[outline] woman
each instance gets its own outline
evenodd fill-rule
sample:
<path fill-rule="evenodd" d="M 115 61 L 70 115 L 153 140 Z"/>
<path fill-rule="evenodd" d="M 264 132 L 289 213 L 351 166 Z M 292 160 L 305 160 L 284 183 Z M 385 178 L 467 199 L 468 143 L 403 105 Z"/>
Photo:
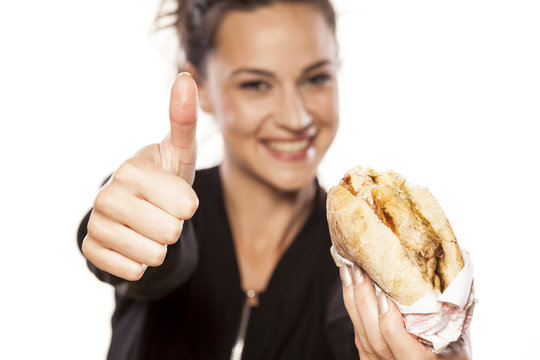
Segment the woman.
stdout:
<path fill-rule="evenodd" d="M 328 252 L 330 243 L 325 215 L 325 195 L 316 182 L 316 169 L 335 136 L 338 124 L 337 59 L 334 12 L 328 0 L 296 1 L 196 0 L 179 4 L 177 22 L 187 60 L 182 73 L 173 84 L 170 105 L 170 134 L 159 144 L 147 145 L 120 166 L 96 197 L 93 209 L 82 222 L 78 240 L 94 274 L 115 286 L 116 308 L 112 321 L 113 331 L 109 359 L 224 359 L 328 359 L 436 357 L 404 330 L 402 320 L 394 305 L 383 297 L 377 301 L 370 281 L 365 281 L 359 268 L 342 270 L 344 306 L 338 272 Z M 225 155 L 220 167 L 195 172 L 197 106 L 213 115 L 224 137 Z"/>

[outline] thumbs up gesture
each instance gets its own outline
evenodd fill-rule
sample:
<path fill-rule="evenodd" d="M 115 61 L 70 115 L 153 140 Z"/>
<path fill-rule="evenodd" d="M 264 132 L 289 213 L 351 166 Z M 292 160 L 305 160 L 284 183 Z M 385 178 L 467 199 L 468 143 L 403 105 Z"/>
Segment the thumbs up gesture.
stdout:
<path fill-rule="evenodd" d="M 115 172 L 107 184 L 103 186 L 96 197 L 88 225 L 88 232 L 82 244 L 83 255 L 98 268 L 116 276 L 132 281 L 140 279 L 148 266 L 158 266 L 162 264 L 167 252 L 167 245 L 175 243 L 181 234 L 183 221 L 192 217 L 198 207 L 198 199 L 192 187 L 194 178 L 197 153 L 196 136 L 197 112 L 198 105 L 196 83 L 188 73 L 181 73 L 172 86 L 169 112 L 170 122 L 170 132 L 161 143 L 149 145 L 138 151 L 135 156 L 125 161 Z"/>

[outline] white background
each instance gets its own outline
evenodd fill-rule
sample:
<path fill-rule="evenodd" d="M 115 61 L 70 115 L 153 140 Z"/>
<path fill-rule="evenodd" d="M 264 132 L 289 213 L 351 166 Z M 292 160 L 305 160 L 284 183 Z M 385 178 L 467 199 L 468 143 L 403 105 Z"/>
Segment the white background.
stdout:
<path fill-rule="evenodd" d="M 347 169 L 358 164 L 399 171 L 412 181 L 429 187 L 443 206 L 463 247 L 473 254 L 478 302 L 471 329 L 475 358 L 540 358 L 535 352 L 538 338 L 538 291 L 539 210 L 538 123 L 540 119 L 540 12 L 538 2 L 517 0 L 399 1 L 337 0 L 342 66 L 340 77 L 342 120 L 340 133 L 321 167 L 321 179 L 326 186 L 336 182 Z M 113 308 L 113 289 L 93 278 L 75 244 L 77 223 L 88 209 L 103 178 L 141 146 L 161 140 L 167 131 L 168 91 L 175 74 L 148 36 L 157 1 L 69 1 L 5 1 L 0 3 L 0 194 L 0 359 L 103 359 L 110 337 L 109 318 Z M 200 117 L 200 167 L 219 161 L 219 136 L 208 117 Z"/>

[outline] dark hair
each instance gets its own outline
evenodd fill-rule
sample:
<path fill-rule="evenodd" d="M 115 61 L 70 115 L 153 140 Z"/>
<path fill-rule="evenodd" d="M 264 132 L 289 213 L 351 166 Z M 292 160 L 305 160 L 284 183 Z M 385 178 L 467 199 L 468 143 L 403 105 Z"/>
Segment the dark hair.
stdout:
<path fill-rule="evenodd" d="M 252 11 L 258 8 L 276 3 L 301 3 L 310 4 L 320 8 L 334 34 L 336 27 L 335 12 L 330 0 L 177 0 L 173 1 L 174 8 L 170 10 L 165 10 L 168 0 L 162 0 L 156 20 L 156 30 L 170 27 L 174 27 L 180 48 L 184 56 L 184 61 L 190 62 L 197 70 L 201 79 L 205 78 L 205 65 L 206 55 L 216 47 L 215 39 L 219 26 L 226 13 L 231 10 Z M 178 68 L 180 69 L 182 65 L 179 61 Z"/>

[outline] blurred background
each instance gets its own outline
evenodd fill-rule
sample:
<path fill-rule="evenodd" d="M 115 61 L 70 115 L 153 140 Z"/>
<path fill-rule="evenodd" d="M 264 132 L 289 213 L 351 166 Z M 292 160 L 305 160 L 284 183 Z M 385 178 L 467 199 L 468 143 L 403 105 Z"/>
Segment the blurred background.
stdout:
<path fill-rule="evenodd" d="M 341 127 L 334 144 L 320 168 L 321 183 L 327 187 L 337 182 L 347 169 L 359 164 L 380 170 L 393 169 L 407 176 L 412 182 L 429 187 L 444 208 L 460 243 L 474 257 L 477 305 L 472 324 L 474 358 L 540 358 L 535 347 L 540 319 L 536 304 L 540 293 L 536 285 L 540 236 L 537 229 L 540 199 L 539 180 L 540 66 L 540 3 L 526 0 L 385 1 L 335 0 L 342 65 L 340 75 Z M 167 132 L 169 89 L 176 74 L 171 55 L 174 48 L 170 34 L 151 35 L 151 27 L 158 1 L 99 0 L 89 2 L 67 1 L 9 0 L 0 2 L 0 284 L 0 359 L 104 359 L 108 347 L 113 299 L 113 288 L 101 283 L 89 272 L 74 240 L 78 223 L 90 206 L 103 178 L 145 144 L 159 142 Z M 199 168 L 219 163 L 222 143 L 210 117 L 201 114 L 199 126 Z"/>

